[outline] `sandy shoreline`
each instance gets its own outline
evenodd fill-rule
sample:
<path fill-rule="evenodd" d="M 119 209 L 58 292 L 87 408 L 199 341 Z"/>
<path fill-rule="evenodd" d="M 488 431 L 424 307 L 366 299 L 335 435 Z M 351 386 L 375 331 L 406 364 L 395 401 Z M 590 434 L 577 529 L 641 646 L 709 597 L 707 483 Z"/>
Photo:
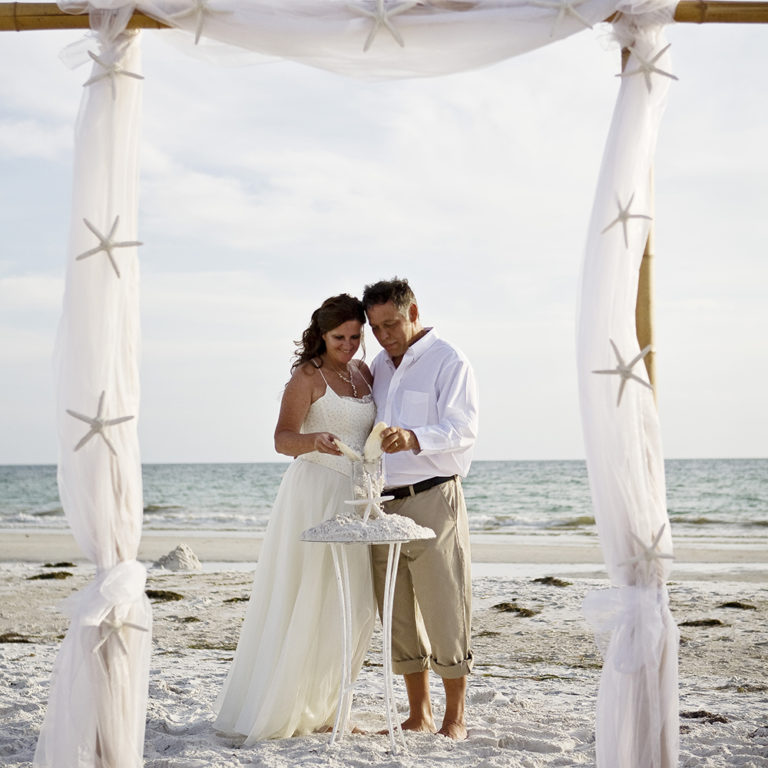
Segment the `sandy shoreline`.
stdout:
<path fill-rule="evenodd" d="M 593 538 L 550 536 L 524 536 L 504 534 L 481 534 L 472 536 L 472 563 L 565 563 L 602 565 L 603 561 L 599 545 Z M 230 531 L 219 533 L 208 531 L 145 531 L 141 541 L 138 560 L 153 562 L 183 542 L 188 543 L 202 561 L 229 563 L 247 563 L 257 559 L 263 535 Z M 86 560 L 69 531 L 0 530 L 0 562 L 44 562 L 53 559 L 81 561 Z M 750 546 L 742 540 L 738 544 L 730 545 L 684 541 L 675 543 L 676 562 L 680 564 L 710 563 L 765 564 L 768 571 L 768 549 L 761 546 Z"/>
<path fill-rule="evenodd" d="M 409 755 L 391 756 L 387 738 L 374 735 L 351 735 L 330 752 L 325 734 L 262 742 L 247 749 L 213 730 L 213 706 L 232 658 L 252 584 L 261 536 L 229 532 L 145 531 L 138 558 L 148 565 L 147 589 L 177 593 L 174 600 L 153 599 L 153 643 L 144 768 L 241 768 L 246 765 L 279 768 L 440 768 L 453 763 L 472 768 L 540 768 L 595 765 L 594 720 L 602 660 L 580 606 L 587 592 L 609 587 L 598 544 L 590 537 L 473 535 L 473 649 L 477 663 L 467 689 L 469 738 L 460 744 L 425 734 L 408 734 Z M 670 607 L 680 629 L 679 671 L 681 751 L 679 768 L 768 768 L 768 552 L 760 546 L 685 541 L 676 543 L 676 560 L 669 585 Z M 61 600 L 90 583 L 95 571 L 67 531 L 0 531 L 0 764 L 5 768 L 29 768 L 46 708 L 50 674 L 69 620 L 57 608 Z M 356 688 L 352 722 L 372 734 L 384 727 L 380 632 L 377 628 Z M 203 562 L 201 571 L 170 572 L 151 564 L 184 541 Z M 442 686 L 432 679 L 437 718 L 441 716 Z M 395 692 L 400 711 L 407 709 L 401 681 Z M 60 579 L 38 578 L 54 571 L 67 574 Z"/>
<path fill-rule="evenodd" d="M 469 768 L 539 768 L 594 765 L 594 714 L 602 660 L 580 608 L 586 592 L 608 586 L 589 562 L 581 566 L 582 573 L 559 583 L 536 577 L 580 571 L 576 563 L 477 563 L 473 584 L 473 647 L 477 663 L 468 687 L 468 741 L 458 744 L 429 735 L 408 735 L 409 755 L 392 757 L 385 736 L 350 736 L 333 752 L 326 751 L 327 735 L 316 735 L 271 741 L 244 748 L 212 730 L 213 705 L 229 665 L 252 584 L 252 569 L 222 562 L 202 571 L 176 573 L 150 567 L 147 588 L 178 593 L 176 601 L 153 600 L 153 647 L 144 768 L 240 768 L 247 765 L 275 768 L 370 768 L 443 768 L 447 764 L 461 764 Z M 691 564 L 702 578 L 670 582 L 670 605 L 681 632 L 680 663 L 681 768 L 763 768 L 768 765 L 768 682 L 768 584 L 731 576 L 716 578 L 718 564 Z M 69 620 L 56 607 L 61 599 L 88 584 L 95 570 L 91 563 L 49 570 L 37 562 L 0 562 L 0 635 L 16 637 L 0 643 L 0 764 L 9 768 L 29 768 L 45 710 L 51 669 Z M 377 629 L 356 689 L 353 718 L 356 725 L 373 732 L 385 726 L 381 681 L 380 634 Z M 62 580 L 33 578 L 52 570 L 64 570 L 71 575 Z M 400 711 L 407 705 L 400 680 L 395 691 Z M 437 716 L 441 714 L 440 684 L 433 680 Z M 185 537 L 196 551 L 203 538 Z"/>

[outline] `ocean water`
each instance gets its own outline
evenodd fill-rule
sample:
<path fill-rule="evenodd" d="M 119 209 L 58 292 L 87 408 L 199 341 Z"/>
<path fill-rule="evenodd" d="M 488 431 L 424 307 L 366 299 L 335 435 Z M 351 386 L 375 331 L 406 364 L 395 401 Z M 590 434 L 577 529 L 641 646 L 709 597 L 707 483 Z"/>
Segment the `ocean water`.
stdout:
<path fill-rule="evenodd" d="M 538 534 L 585 537 L 597 536 L 584 461 L 475 461 L 464 485 L 472 533 Z M 246 464 L 164 464 L 144 466 L 144 527 L 148 530 L 244 531 L 259 532 L 266 529 L 271 507 L 287 463 L 254 463 Z M 739 540 L 768 545 L 768 459 L 666 460 L 668 510 L 675 537 L 723 542 Z M 68 526 L 58 498 L 55 466 L 0 466 L 0 528 L 63 529 Z"/>

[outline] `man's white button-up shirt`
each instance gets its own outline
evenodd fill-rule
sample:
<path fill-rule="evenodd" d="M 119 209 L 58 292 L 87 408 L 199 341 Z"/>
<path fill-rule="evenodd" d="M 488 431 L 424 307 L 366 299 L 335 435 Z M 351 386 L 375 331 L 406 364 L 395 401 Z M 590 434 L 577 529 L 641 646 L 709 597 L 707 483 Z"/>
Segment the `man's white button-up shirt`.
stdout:
<path fill-rule="evenodd" d="M 478 427 L 478 395 L 473 371 L 467 359 L 461 352 L 439 337 L 434 329 L 429 329 L 427 333 L 408 348 L 397 369 L 386 351 L 380 352 L 370 365 L 374 378 L 373 391 L 379 421 L 414 431 L 419 441 L 420 452 L 404 451 L 384 456 L 385 485 L 389 487 L 408 485 L 436 476 L 466 476 L 469 470 Z"/>

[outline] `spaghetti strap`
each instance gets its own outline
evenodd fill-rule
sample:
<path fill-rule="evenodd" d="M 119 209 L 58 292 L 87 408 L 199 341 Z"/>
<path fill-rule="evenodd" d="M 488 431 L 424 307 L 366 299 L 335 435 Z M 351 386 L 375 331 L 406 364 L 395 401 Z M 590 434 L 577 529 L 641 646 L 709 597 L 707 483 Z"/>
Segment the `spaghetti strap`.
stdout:
<path fill-rule="evenodd" d="M 358 368 L 358 373 L 360 373 L 360 378 L 362 378 L 362 379 L 369 391 L 369 394 L 372 395 L 372 389 L 366 378 L 359 372 Z"/>
<path fill-rule="evenodd" d="M 372 389 L 368 382 L 366 378 L 360 370 L 359 365 L 354 366 L 356 372 L 357 372 L 360 379 L 365 383 L 370 395 L 372 395 Z"/>
<path fill-rule="evenodd" d="M 311 361 L 312 364 L 320 374 L 324 381 L 327 387 L 330 388 L 330 386 L 322 371 L 322 367 L 319 365 L 317 363 L 313 358 Z"/>

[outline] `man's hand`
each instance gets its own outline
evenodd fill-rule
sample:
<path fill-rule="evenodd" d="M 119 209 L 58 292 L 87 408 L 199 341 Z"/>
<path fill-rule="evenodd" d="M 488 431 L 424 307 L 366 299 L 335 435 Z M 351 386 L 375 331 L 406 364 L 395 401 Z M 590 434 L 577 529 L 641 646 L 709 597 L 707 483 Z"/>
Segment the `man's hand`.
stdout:
<path fill-rule="evenodd" d="M 390 427 L 382 432 L 382 439 L 381 443 L 383 452 L 390 454 L 403 451 L 410 451 L 419 452 L 420 448 L 418 439 L 413 431 L 398 427 Z"/>

